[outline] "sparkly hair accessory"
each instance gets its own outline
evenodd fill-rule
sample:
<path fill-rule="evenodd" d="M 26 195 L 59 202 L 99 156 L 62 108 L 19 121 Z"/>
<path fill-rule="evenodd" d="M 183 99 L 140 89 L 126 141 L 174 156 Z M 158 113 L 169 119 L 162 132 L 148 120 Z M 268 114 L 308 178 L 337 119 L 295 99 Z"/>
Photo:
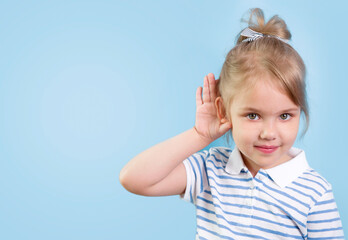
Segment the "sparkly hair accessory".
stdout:
<path fill-rule="evenodd" d="M 271 35 L 266 35 L 255 31 L 247 27 L 242 31 L 240 35 L 242 36 L 249 37 L 245 39 L 241 42 L 249 42 L 254 41 L 260 38 L 265 37 L 274 37 L 286 43 L 288 43 L 288 40 L 281 38 L 277 36 Z"/>

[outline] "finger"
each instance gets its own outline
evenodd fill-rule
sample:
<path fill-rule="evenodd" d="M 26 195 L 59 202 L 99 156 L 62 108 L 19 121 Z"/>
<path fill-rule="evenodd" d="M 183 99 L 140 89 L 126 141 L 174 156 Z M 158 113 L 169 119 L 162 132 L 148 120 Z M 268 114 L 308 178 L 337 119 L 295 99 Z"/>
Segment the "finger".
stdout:
<path fill-rule="evenodd" d="M 196 105 L 197 107 L 203 104 L 202 99 L 202 87 L 198 87 L 196 91 Z"/>
<path fill-rule="evenodd" d="M 223 134 L 227 132 L 228 130 L 232 128 L 232 124 L 231 122 L 227 122 L 225 123 L 221 125 L 220 124 L 220 129 L 219 129 L 222 134 L 223 132 Z"/>
<path fill-rule="evenodd" d="M 208 76 L 208 80 L 210 92 L 210 95 L 213 102 L 216 98 L 216 85 L 215 78 L 213 73 L 209 73 Z"/>
<path fill-rule="evenodd" d="M 203 103 L 205 102 L 209 102 L 211 101 L 210 92 L 208 78 L 206 75 L 204 78 L 203 93 Z"/>
<path fill-rule="evenodd" d="M 219 96 L 221 96 L 220 92 L 217 86 L 218 86 L 220 79 L 216 79 L 215 81 L 216 87 L 216 92 L 215 90 L 216 94 L 217 98 Z"/>

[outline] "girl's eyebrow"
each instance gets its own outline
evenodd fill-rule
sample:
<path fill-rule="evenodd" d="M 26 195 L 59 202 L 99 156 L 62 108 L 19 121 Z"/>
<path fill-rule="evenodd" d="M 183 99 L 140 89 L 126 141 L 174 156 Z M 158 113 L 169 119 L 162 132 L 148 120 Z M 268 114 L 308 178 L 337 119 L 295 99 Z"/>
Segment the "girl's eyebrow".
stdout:
<path fill-rule="evenodd" d="M 244 107 L 246 108 L 241 108 L 241 111 L 250 112 L 263 112 L 259 110 L 261 109 L 258 109 L 250 107 Z M 295 112 L 299 111 L 299 108 L 288 108 L 290 109 L 285 109 L 278 112 L 280 113 Z"/>

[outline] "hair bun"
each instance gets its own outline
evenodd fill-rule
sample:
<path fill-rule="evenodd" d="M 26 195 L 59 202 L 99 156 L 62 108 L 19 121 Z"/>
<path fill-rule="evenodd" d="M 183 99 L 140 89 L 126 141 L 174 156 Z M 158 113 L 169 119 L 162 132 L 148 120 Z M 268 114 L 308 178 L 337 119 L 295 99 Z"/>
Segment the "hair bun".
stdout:
<path fill-rule="evenodd" d="M 287 27 L 287 26 L 284 20 L 277 15 L 274 15 L 266 24 L 265 21 L 264 14 L 261 8 L 253 8 L 251 9 L 250 10 L 250 15 L 248 20 L 242 19 L 242 22 L 247 22 L 249 28 L 255 31 L 266 35 L 270 35 L 277 36 L 283 39 L 290 40 L 291 38 L 291 34 Z M 245 39 L 247 37 L 241 36 L 239 36 L 238 41 L 238 43 Z"/>

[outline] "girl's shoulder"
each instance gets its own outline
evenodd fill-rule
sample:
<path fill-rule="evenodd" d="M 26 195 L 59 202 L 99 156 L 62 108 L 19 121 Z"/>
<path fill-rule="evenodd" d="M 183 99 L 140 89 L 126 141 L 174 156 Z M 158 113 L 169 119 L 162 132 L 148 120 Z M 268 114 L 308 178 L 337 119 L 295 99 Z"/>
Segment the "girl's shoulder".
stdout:
<path fill-rule="evenodd" d="M 211 148 L 203 150 L 202 153 L 204 153 L 204 156 L 205 154 L 207 158 L 210 157 L 216 158 L 222 160 L 228 160 L 233 150 L 227 147 L 211 147 Z"/>
<path fill-rule="evenodd" d="M 228 161 L 232 152 L 233 151 L 229 148 L 225 147 L 213 147 L 205 149 L 204 149 L 201 151 L 196 153 L 195 159 L 199 159 L 203 162 L 202 163 L 204 162 L 209 165 L 212 164 L 216 166 L 224 167 Z"/>
<path fill-rule="evenodd" d="M 300 186 L 311 191 L 312 192 L 316 194 L 313 194 L 319 197 L 327 193 L 332 191 L 332 187 L 330 183 L 320 174 L 315 170 L 311 168 L 309 168 L 299 177 L 297 181 L 299 185 Z"/>
<path fill-rule="evenodd" d="M 233 150 L 227 147 L 211 147 L 209 150 L 210 153 L 215 154 L 222 154 L 229 155 L 231 154 Z"/>

